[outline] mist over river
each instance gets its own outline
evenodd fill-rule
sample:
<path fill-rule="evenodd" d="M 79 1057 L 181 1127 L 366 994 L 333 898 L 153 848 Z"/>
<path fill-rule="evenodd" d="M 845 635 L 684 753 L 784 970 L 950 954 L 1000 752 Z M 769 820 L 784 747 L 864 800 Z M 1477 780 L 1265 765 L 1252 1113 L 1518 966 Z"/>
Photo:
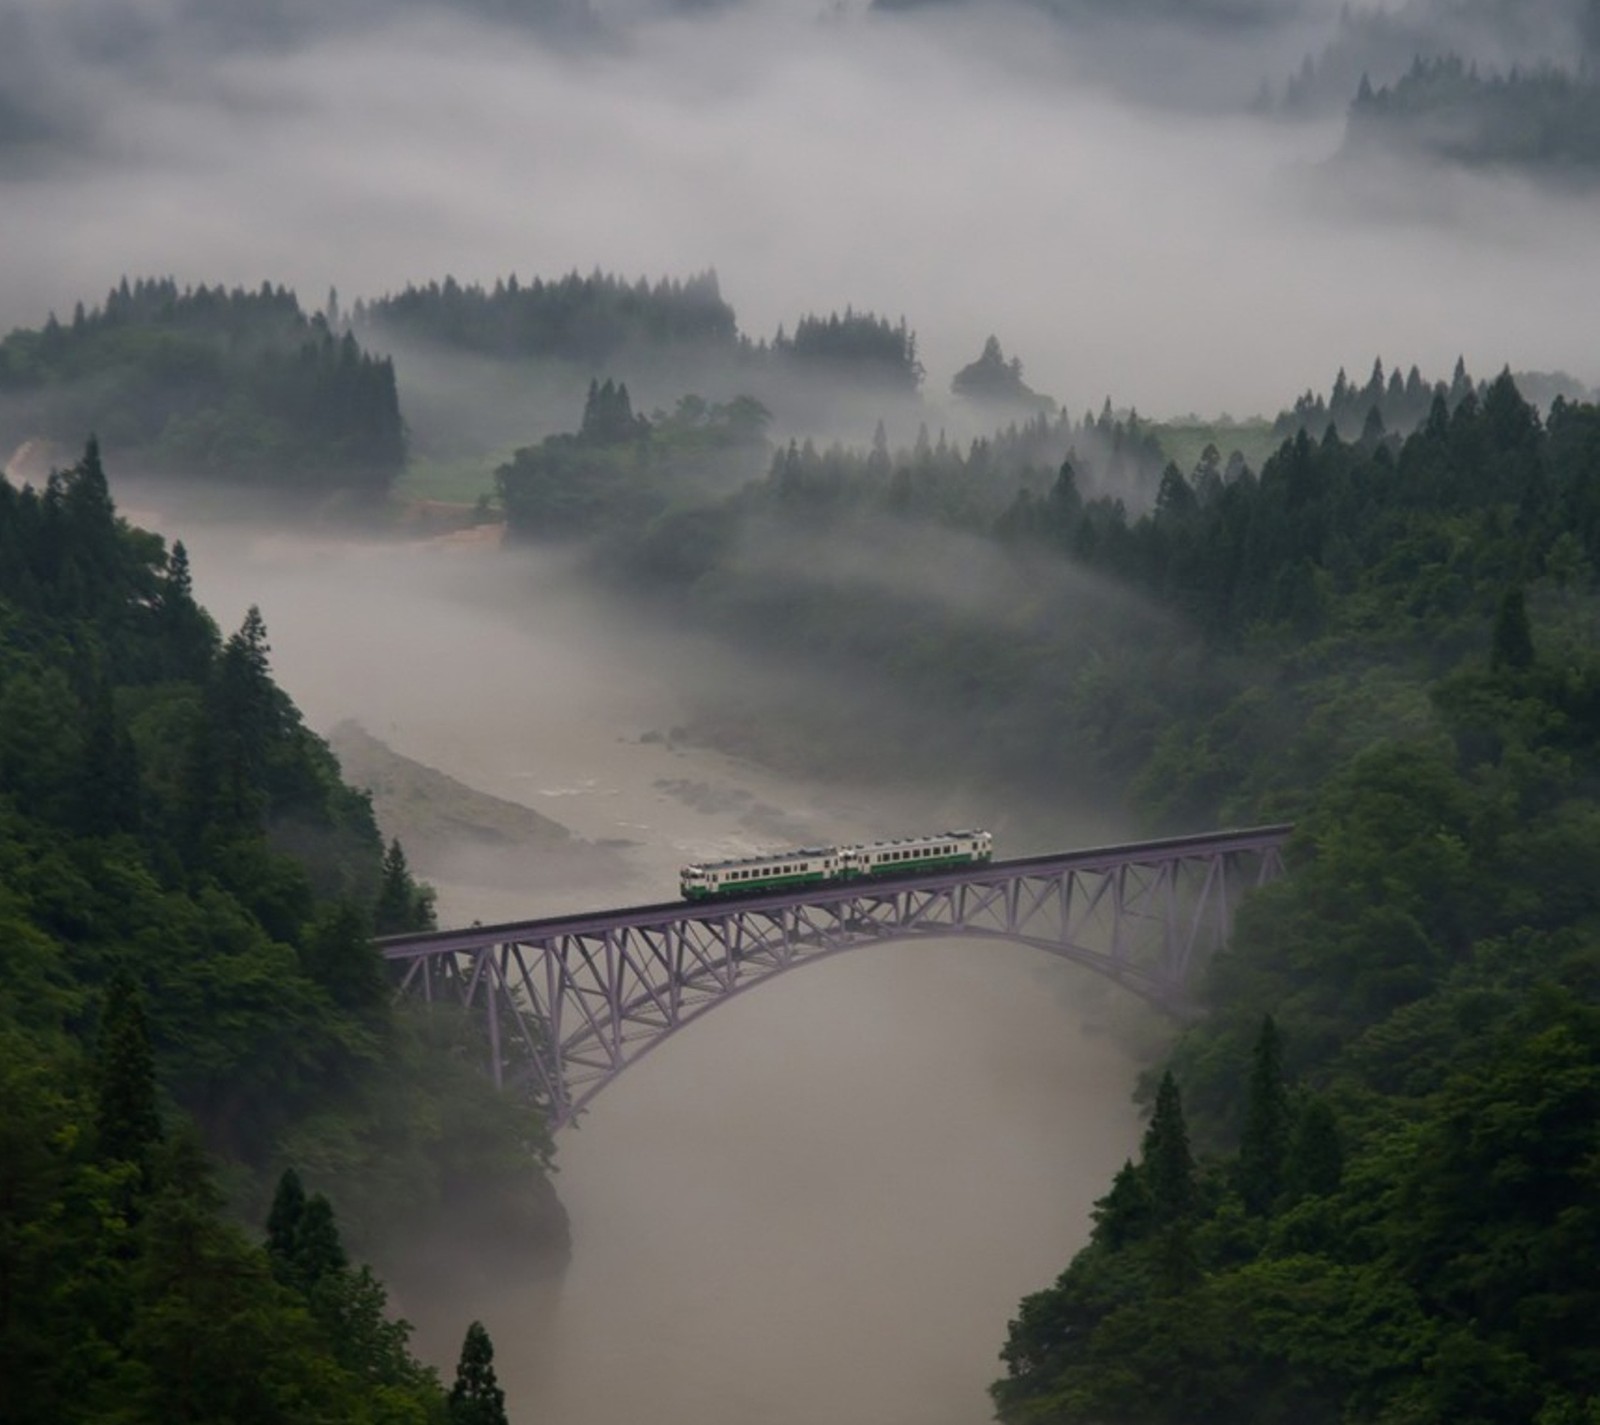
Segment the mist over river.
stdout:
<path fill-rule="evenodd" d="M 571 1215 L 575 1249 L 564 1281 L 402 1301 L 423 1354 L 449 1371 L 468 1320 L 487 1324 L 513 1420 L 558 1425 L 974 1425 L 991 1417 L 984 1388 L 1000 1371 L 997 1352 L 1021 1295 L 1049 1284 L 1087 1233 L 1090 1205 L 1137 1143 L 1140 1123 L 1128 1098 L 1138 1064 L 1104 1024 L 1116 1006 L 1102 987 L 1019 946 L 953 942 L 857 950 L 760 987 L 664 1045 L 602 1095 L 579 1125 L 558 1139 L 558 1190 Z M 671 898 L 683 860 L 816 838 L 859 838 L 975 823 L 995 827 L 1001 855 L 1040 847 L 1007 843 L 1008 807 L 960 780 L 914 791 L 808 785 L 660 735 L 686 717 L 686 695 L 742 675 L 727 657 L 597 611 L 562 567 L 479 549 L 316 542 L 186 525 L 183 510 L 132 502 L 129 517 L 188 543 L 198 596 L 228 632 L 254 603 L 266 619 L 275 676 L 319 733 L 351 717 L 398 752 L 563 823 L 583 839 L 620 843 L 621 877 L 605 884 L 436 879 L 440 925 Z M 1051 831 L 1062 845 L 1088 842 L 1106 828 L 1064 813 Z"/>

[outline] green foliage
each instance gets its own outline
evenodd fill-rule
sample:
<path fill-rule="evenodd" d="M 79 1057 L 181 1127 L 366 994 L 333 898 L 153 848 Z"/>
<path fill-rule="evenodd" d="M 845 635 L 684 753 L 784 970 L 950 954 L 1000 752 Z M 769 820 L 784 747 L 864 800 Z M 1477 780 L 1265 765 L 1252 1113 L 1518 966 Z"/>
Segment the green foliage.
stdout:
<path fill-rule="evenodd" d="M 1492 670 L 1520 671 L 1529 668 L 1536 658 L 1523 590 L 1517 588 L 1509 590 L 1503 595 L 1497 613 L 1492 638 L 1490 663 Z"/>
<path fill-rule="evenodd" d="M 1215 691 L 1180 715 L 1151 764 L 1151 780 L 1188 781 L 1192 808 L 1215 808 L 1220 764 L 1246 817 L 1291 803 L 1299 817 L 1291 877 L 1250 900 L 1205 989 L 1212 1014 L 1179 1042 L 1157 1111 L 1183 1086 L 1188 1127 L 1200 1149 L 1187 1233 L 1165 1237 L 1126 1167 L 1097 1209 L 1093 1240 L 1052 1287 L 1022 1303 L 993 1393 L 1002 1420 L 1037 1422 L 1227 1418 L 1346 1421 L 1583 1419 L 1600 1399 L 1600 1364 L 1591 1324 L 1600 1310 L 1595 1173 L 1600 1160 L 1600 662 L 1587 525 L 1576 521 L 1600 472 L 1591 409 L 1557 403 L 1544 427 L 1504 377 L 1449 409 L 1439 400 L 1424 427 L 1394 450 L 1295 437 L 1249 486 L 1202 495 L 1167 549 L 1174 559 L 1229 550 L 1226 613 L 1210 627 L 1218 645 L 1278 659 L 1275 690 Z M 1283 574 L 1304 559 L 1328 584 L 1310 627 L 1277 602 Z M 1160 529 L 1160 510 L 1132 528 L 1132 549 Z M 1369 666 L 1359 677 L 1328 671 L 1357 651 Z M 1296 731 L 1273 733 L 1288 712 Z"/>
<path fill-rule="evenodd" d="M 329 1299 L 348 1304 L 337 1317 L 274 1279 L 268 1257 L 218 1216 L 220 1199 L 198 1141 L 182 1130 L 151 1152 L 148 1180 L 141 1184 L 130 1164 L 107 1164 L 85 1149 L 92 1142 L 90 1105 L 69 1090 L 71 1063 L 47 1063 L 6 1029 L 0 1029 L 0 1280 L 0 1413 L 20 1425 L 84 1418 L 113 1418 L 140 1425 L 177 1420 L 234 1420 L 287 1425 L 307 1418 L 369 1422 L 442 1419 L 444 1400 L 437 1381 L 405 1353 L 405 1325 L 387 1320 L 381 1290 L 363 1273 Z M 347 1320 L 360 1331 L 330 1329 Z"/>
<path fill-rule="evenodd" d="M 548 437 L 537 446 L 520 449 L 496 473 L 497 490 L 511 536 L 529 541 L 582 538 L 636 528 L 667 512 L 676 501 L 723 492 L 753 475 L 766 451 L 765 430 L 769 414 L 755 401 L 741 397 L 725 405 L 709 405 L 695 397 L 684 397 L 672 414 L 658 413 L 651 420 L 634 413 L 627 387 L 608 380 L 590 385 L 579 432 Z"/>
<path fill-rule="evenodd" d="M 495 1199 L 493 1250 L 563 1243 L 563 1219 L 545 1177 L 549 1138 L 530 1103 L 496 1095 L 457 1036 L 423 1034 L 395 1006 L 366 922 L 387 873 L 369 802 L 339 782 L 337 763 L 271 679 L 266 629 L 255 609 L 225 643 L 193 601 L 186 556 L 117 518 L 94 447 L 41 491 L 0 485 L 0 951 L 7 969 L 0 991 L 0 1418 L 23 1425 L 72 1419 L 429 1422 L 443 1418 L 443 1391 L 410 1357 L 371 1274 L 349 1267 L 330 1197 L 399 1202 L 463 1252 L 487 1247 L 448 1236 L 451 1213 Z M 262 1252 L 225 1223 L 200 1136 L 246 1199 L 299 1141 L 337 1136 L 346 1150 L 302 1164 L 317 1192 L 283 1178 Z M 432 903 L 392 846 L 387 874 L 415 921 Z M 368 1241 L 401 1221 L 373 1210 Z"/>
<path fill-rule="evenodd" d="M 1053 409 L 1054 402 L 1031 389 L 1022 379 L 1022 364 L 1019 358 L 1006 359 L 997 338 L 991 334 L 977 360 L 958 370 L 952 380 L 951 388 L 954 393 L 973 401 L 1048 410 Z"/>
<path fill-rule="evenodd" d="M 381 936 L 434 929 L 433 894 L 430 888 L 419 886 L 411 876 L 403 848 L 397 839 L 392 839 L 384 855 L 382 871 L 373 918 L 374 931 Z M 345 993 L 361 999 L 369 987 L 362 982 L 363 972 L 358 959 L 348 945 L 340 951 L 337 938 L 342 935 L 347 939 L 362 928 L 359 923 L 337 920 L 327 928 L 325 941 L 319 941 L 316 953 L 326 965 L 325 975 L 339 974 L 346 983 Z"/>
<path fill-rule="evenodd" d="M 375 326 L 388 335 L 401 335 L 501 358 L 555 357 L 592 367 L 605 365 L 632 348 L 685 348 L 735 349 L 738 340 L 734 313 L 721 297 L 716 275 L 710 271 L 682 281 L 663 279 L 652 285 L 641 279 L 635 283 L 597 272 L 585 278 L 575 273 L 553 281 L 519 282 L 515 276 L 497 281 L 489 290 L 475 284 L 463 286 L 451 277 L 355 306 L 353 318 L 356 327 Z"/>
<path fill-rule="evenodd" d="M 106 1160 L 136 1165 L 148 1177 L 151 1154 L 163 1140 L 163 1129 L 157 1104 L 155 1073 L 142 999 L 130 975 L 123 971 L 113 977 L 104 997 L 95 1062 L 96 1102 L 96 1141 L 100 1152 Z"/>
<path fill-rule="evenodd" d="M 1289 1100 L 1283 1076 L 1281 1039 L 1271 1015 L 1265 1016 L 1253 1052 L 1238 1160 L 1238 1192 L 1248 1210 L 1259 1215 L 1271 1212 L 1284 1188 L 1291 1123 Z"/>
<path fill-rule="evenodd" d="M 836 311 L 826 318 L 810 315 L 800 318 L 791 337 L 779 331 L 772 344 L 772 353 L 801 370 L 827 371 L 887 391 L 915 392 L 925 374 L 916 354 L 916 339 L 902 318 L 897 324 L 869 313 L 857 313 L 848 307 L 842 317 Z"/>
<path fill-rule="evenodd" d="M 1165 1227 L 1192 1216 L 1197 1202 L 1194 1167 L 1177 1083 L 1169 1071 L 1163 1075 L 1158 1087 L 1153 1113 L 1143 1141 L 1141 1167 L 1149 1192 L 1152 1220 L 1156 1226 Z"/>
<path fill-rule="evenodd" d="M 456 1378 L 448 1397 L 448 1418 L 451 1425 L 507 1425 L 503 1392 L 498 1385 L 493 1366 L 493 1346 L 487 1332 L 480 1322 L 474 1321 L 467 1330 L 457 1367 Z"/>
<path fill-rule="evenodd" d="M 40 435 L 66 444 L 95 428 L 126 464 L 173 473 L 219 478 L 295 495 L 343 491 L 366 498 L 384 494 L 404 462 L 405 444 L 392 363 L 363 352 L 350 334 L 336 335 L 321 316 L 306 317 L 291 292 L 265 284 L 259 290 L 179 289 L 171 279 L 123 281 L 99 307 L 66 326 L 51 321 L 42 331 L 16 331 L 0 342 L 0 394 L 6 397 L 0 433 L 12 445 Z"/>

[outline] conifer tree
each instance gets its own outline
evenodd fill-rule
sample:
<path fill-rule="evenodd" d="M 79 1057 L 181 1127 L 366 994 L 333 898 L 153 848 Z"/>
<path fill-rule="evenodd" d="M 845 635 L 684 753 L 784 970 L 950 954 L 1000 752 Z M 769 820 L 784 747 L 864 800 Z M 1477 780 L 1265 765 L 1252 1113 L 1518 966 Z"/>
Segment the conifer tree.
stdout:
<path fill-rule="evenodd" d="M 97 678 L 87 701 L 87 717 L 76 821 L 79 830 L 88 835 L 108 835 L 120 832 L 137 832 L 140 820 L 140 782 L 137 752 L 130 733 L 118 717 L 111 687 L 104 678 Z"/>
<path fill-rule="evenodd" d="M 344 1271 L 348 1263 L 330 1202 L 322 1193 L 315 1193 L 307 1196 L 295 1231 L 293 1253 L 293 1276 L 304 1291 L 313 1292 L 319 1283 Z"/>
<path fill-rule="evenodd" d="M 1094 1226 L 1093 1238 L 1113 1251 L 1117 1251 L 1144 1237 L 1150 1227 L 1152 1208 L 1150 1193 L 1142 1175 L 1131 1161 L 1127 1161 L 1118 1172 L 1107 1195 L 1096 1202 L 1093 1211 Z"/>
<path fill-rule="evenodd" d="M 402 846 L 397 838 L 391 840 L 384 857 L 379 891 L 373 914 L 373 932 L 380 936 L 431 928 L 433 919 L 431 891 L 419 888 L 412 879 Z"/>
<path fill-rule="evenodd" d="M 119 970 L 106 990 L 96 1054 L 96 1129 L 100 1154 L 107 1159 L 137 1164 L 148 1182 L 152 1149 L 162 1141 L 163 1131 L 157 1104 L 154 1064 L 141 993 L 130 975 Z"/>
<path fill-rule="evenodd" d="M 1493 634 L 1491 654 L 1491 668 L 1496 671 L 1506 670 L 1521 671 L 1531 666 L 1536 658 L 1523 590 L 1517 587 L 1506 590 L 1499 603 Z"/>
<path fill-rule="evenodd" d="M 323 988 L 340 1008 L 356 1012 L 382 1003 L 385 987 L 383 964 L 373 946 L 371 929 L 363 908 L 343 899 L 321 910 L 306 933 L 300 949 L 301 966 Z"/>
<path fill-rule="evenodd" d="M 1186 1218 L 1194 1211 L 1196 1200 L 1193 1162 L 1178 1088 L 1170 1069 L 1163 1076 L 1158 1089 L 1154 1111 L 1143 1141 L 1141 1164 L 1150 1195 L 1154 1220 L 1161 1227 Z"/>
<path fill-rule="evenodd" d="M 480 1322 L 475 1321 L 468 1327 L 458 1364 L 455 1382 L 449 1393 L 448 1412 L 450 1425 L 508 1425 L 503 1394 L 493 1368 L 493 1347 L 489 1335 Z"/>
<path fill-rule="evenodd" d="M 293 1278 L 296 1243 L 306 1204 L 306 1197 L 301 1181 L 293 1168 L 286 1168 L 280 1178 L 268 1216 L 266 1247 L 275 1276 L 281 1281 L 288 1282 Z"/>
<path fill-rule="evenodd" d="M 1290 1128 L 1290 1107 L 1282 1069 L 1282 1041 L 1272 1016 L 1266 1015 L 1253 1050 L 1244 1125 L 1237 1165 L 1237 1187 L 1248 1211 L 1260 1215 L 1268 1214 L 1282 1191 L 1284 1167 Z"/>
<path fill-rule="evenodd" d="M 1285 1166 L 1285 1187 L 1291 1200 L 1333 1194 L 1341 1184 L 1343 1167 L 1343 1148 L 1336 1116 L 1331 1106 L 1321 1097 L 1311 1097 L 1303 1104 L 1296 1118 L 1290 1138 Z"/>

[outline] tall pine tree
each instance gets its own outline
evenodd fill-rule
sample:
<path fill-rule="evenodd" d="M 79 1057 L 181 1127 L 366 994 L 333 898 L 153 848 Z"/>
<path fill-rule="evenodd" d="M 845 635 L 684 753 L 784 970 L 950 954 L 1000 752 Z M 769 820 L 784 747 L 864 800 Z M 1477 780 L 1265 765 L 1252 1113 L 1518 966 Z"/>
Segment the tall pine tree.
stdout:
<path fill-rule="evenodd" d="M 448 1396 L 448 1413 L 450 1425 L 508 1425 L 503 1391 L 499 1388 L 493 1365 L 493 1347 L 488 1333 L 480 1322 L 474 1321 L 467 1330 L 457 1368 L 456 1378 Z"/>
<path fill-rule="evenodd" d="M 1290 1106 L 1282 1069 L 1282 1040 L 1272 1016 L 1266 1015 L 1253 1050 L 1244 1125 L 1237 1164 L 1237 1187 L 1248 1211 L 1257 1215 L 1269 1214 L 1282 1191 L 1291 1120 Z"/>
<path fill-rule="evenodd" d="M 1193 1213 L 1196 1203 L 1194 1165 L 1177 1085 L 1170 1069 L 1161 1079 L 1151 1120 L 1143 1140 L 1141 1164 L 1149 1192 L 1153 1219 L 1159 1227 L 1186 1219 Z"/>
<path fill-rule="evenodd" d="M 154 1063 L 141 994 L 130 974 L 118 970 L 106 990 L 95 1060 L 97 1144 L 104 1158 L 138 1165 L 148 1186 L 152 1151 L 164 1138 L 157 1102 Z"/>

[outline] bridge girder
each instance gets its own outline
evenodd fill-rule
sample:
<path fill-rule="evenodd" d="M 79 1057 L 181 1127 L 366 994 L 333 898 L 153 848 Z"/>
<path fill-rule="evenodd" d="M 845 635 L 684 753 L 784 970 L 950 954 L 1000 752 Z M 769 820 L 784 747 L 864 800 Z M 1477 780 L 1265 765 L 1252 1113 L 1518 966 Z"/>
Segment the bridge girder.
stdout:
<path fill-rule="evenodd" d="M 1281 873 L 1289 827 L 1279 826 L 997 863 L 903 880 L 827 886 L 742 900 L 672 904 L 385 939 L 380 951 L 400 969 L 401 992 L 456 1002 L 483 1015 L 494 1082 L 530 1087 L 554 1129 L 570 1124 L 610 1082 L 659 1044 L 722 1003 L 785 972 L 862 946 L 940 937 L 1019 943 L 1084 965 L 1173 1013 L 1189 1010 L 1188 989 L 1200 964 L 1228 939 L 1239 896 Z"/>

